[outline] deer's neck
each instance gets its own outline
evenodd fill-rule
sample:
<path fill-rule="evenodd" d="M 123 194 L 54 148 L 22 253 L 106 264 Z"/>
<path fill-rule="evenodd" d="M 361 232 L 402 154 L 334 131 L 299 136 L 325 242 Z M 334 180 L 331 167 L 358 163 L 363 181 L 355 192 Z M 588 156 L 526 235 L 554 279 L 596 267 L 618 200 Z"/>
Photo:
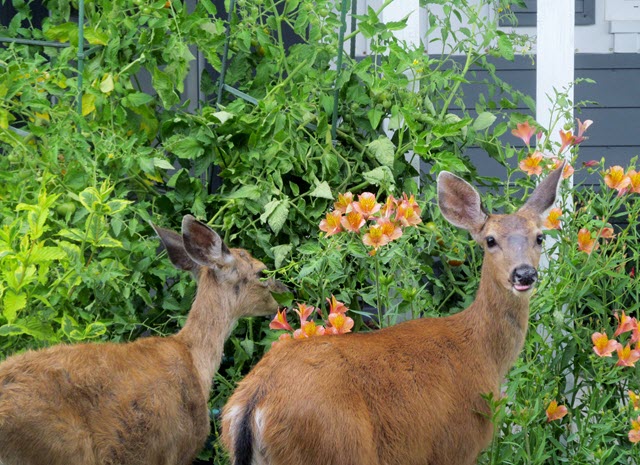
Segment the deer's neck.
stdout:
<path fill-rule="evenodd" d="M 235 322 L 232 311 L 234 303 L 227 298 L 225 293 L 203 282 L 199 287 L 193 304 L 184 327 L 176 337 L 185 344 L 190 352 L 199 377 L 205 399 L 208 399 L 214 376 L 220 365 L 223 353 L 224 344 Z"/>
<path fill-rule="evenodd" d="M 523 346 L 528 325 L 529 311 L 529 295 L 516 295 L 509 289 L 498 283 L 483 271 L 478 292 L 475 300 L 466 313 L 469 321 L 480 345 L 486 352 L 489 359 L 494 361 L 500 377 L 504 377 L 515 361 Z"/>

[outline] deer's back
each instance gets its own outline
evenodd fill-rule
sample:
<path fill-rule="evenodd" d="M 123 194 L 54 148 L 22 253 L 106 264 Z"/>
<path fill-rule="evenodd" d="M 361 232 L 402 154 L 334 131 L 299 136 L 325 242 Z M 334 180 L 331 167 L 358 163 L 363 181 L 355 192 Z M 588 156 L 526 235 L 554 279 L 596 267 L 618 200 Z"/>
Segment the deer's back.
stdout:
<path fill-rule="evenodd" d="M 416 320 L 372 333 L 324 337 L 281 344 L 268 353 L 239 386 L 227 405 L 223 418 L 223 440 L 232 451 L 235 430 L 242 415 L 241 406 L 254 404 L 258 431 L 254 431 L 254 442 L 264 449 L 270 464 L 362 464 L 421 464 L 458 465 L 472 462 L 491 437 L 491 426 L 485 415 L 489 413 L 481 394 L 497 391 L 500 382 L 495 371 L 488 367 L 472 329 L 462 324 L 462 320 L 455 316 L 447 318 Z"/>
<path fill-rule="evenodd" d="M 144 338 L 130 344 L 85 344 L 70 346 L 61 345 L 38 351 L 33 351 L 11 357 L 0 365 L 0 462 L 5 465 L 66 464 L 189 464 L 208 435 L 209 424 L 206 402 L 187 349 L 174 338 Z"/>

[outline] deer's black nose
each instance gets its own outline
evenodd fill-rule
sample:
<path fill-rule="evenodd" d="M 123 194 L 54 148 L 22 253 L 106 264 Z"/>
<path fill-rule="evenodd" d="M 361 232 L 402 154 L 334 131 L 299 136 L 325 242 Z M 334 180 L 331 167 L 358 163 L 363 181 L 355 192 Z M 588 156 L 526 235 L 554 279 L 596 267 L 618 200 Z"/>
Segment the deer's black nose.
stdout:
<path fill-rule="evenodd" d="M 511 280 L 514 285 L 530 286 L 536 282 L 537 278 L 537 271 L 533 266 L 529 265 L 520 265 L 514 269 L 512 275 Z"/>

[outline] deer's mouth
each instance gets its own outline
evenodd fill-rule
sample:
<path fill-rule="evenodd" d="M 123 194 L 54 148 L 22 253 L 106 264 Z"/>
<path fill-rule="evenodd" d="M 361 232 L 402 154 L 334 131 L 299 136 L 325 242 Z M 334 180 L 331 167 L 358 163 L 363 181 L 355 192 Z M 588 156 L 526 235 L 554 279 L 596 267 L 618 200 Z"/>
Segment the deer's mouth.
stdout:
<path fill-rule="evenodd" d="M 513 289 L 517 291 L 518 292 L 526 292 L 532 289 L 533 287 L 533 283 L 531 284 L 513 284 Z"/>

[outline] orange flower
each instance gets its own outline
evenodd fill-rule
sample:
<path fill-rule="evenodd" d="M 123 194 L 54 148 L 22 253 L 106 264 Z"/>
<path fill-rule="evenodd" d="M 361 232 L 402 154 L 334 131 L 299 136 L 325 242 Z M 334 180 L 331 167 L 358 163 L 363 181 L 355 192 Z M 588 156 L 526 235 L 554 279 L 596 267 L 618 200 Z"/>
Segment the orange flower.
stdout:
<path fill-rule="evenodd" d="M 341 223 L 342 214 L 339 210 L 335 210 L 332 212 L 327 213 L 325 219 L 321 220 L 319 227 L 320 230 L 326 232 L 328 237 L 329 236 L 342 232 Z"/>
<path fill-rule="evenodd" d="M 290 333 L 284 333 L 279 336 L 277 341 L 272 342 L 272 347 L 274 347 L 280 344 L 285 341 L 290 340 L 291 340 L 292 336 Z"/>
<path fill-rule="evenodd" d="M 640 442 L 640 416 L 636 419 L 631 421 L 632 425 L 632 429 L 629 431 L 628 435 L 630 442 L 635 443 Z"/>
<path fill-rule="evenodd" d="M 635 170 L 631 169 L 627 172 L 627 177 L 629 178 L 630 182 L 629 188 L 631 192 L 638 193 L 640 194 L 640 172 L 636 172 Z"/>
<path fill-rule="evenodd" d="M 640 408 L 640 396 L 633 392 L 634 391 L 629 390 L 628 392 L 630 400 L 631 407 L 635 410 L 639 410 Z"/>
<path fill-rule="evenodd" d="M 388 218 L 383 217 L 377 219 L 377 223 L 382 229 L 383 234 L 387 236 L 390 241 L 396 240 L 402 236 L 402 230 L 395 221 L 392 221 Z"/>
<path fill-rule="evenodd" d="M 617 350 L 618 346 L 620 345 L 617 341 L 613 340 L 609 340 L 606 334 L 602 333 L 595 332 L 592 336 L 592 341 L 594 345 L 593 349 L 596 354 L 601 357 L 611 357 L 612 353 Z"/>
<path fill-rule="evenodd" d="M 338 194 L 338 200 L 334 204 L 334 209 L 342 214 L 346 213 L 349 206 L 353 201 L 353 194 L 350 192 L 342 194 Z"/>
<path fill-rule="evenodd" d="M 592 239 L 590 231 L 583 227 L 578 233 L 578 249 L 588 254 L 590 254 L 598 245 L 596 240 Z"/>
<path fill-rule="evenodd" d="M 617 352 L 619 359 L 615 366 L 626 366 L 633 367 L 636 361 L 640 360 L 640 351 L 635 349 L 631 349 L 630 344 L 625 345 L 627 346 L 618 345 Z"/>
<path fill-rule="evenodd" d="M 637 322 L 635 318 L 626 315 L 624 311 L 622 311 L 622 316 L 619 316 L 617 311 L 614 312 L 614 316 L 618 322 L 618 327 L 614 333 L 614 337 L 627 332 L 632 331 L 636 328 L 637 330 Z"/>
<path fill-rule="evenodd" d="M 358 195 L 358 202 L 353 202 L 351 205 L 353 209 L 362 214 L 366 221 L 371 215 L 377 213 L 381 209 L 381 205 L 377 202 L 374 194 L 367 192 Z"/>
<path fill-rule="evenodd" d="M 598 234 L 600 238 L 607 239 L 611 239 L 615 236 L 613 228 L 609 227 L 604 227 L 603 229 L 602 227 Z"/>
<path fill-rule="evenodd" d="M 572 131 L 569 131 L 565 132 L 561 129 L 559 132 L 562 143 L 560 148 L 559 153 L 562 153 L 565 149 L 567 147 L 571 145 L 574 145 L 575 141 L 575 137 L 573 136 Z"/>
<path fill-rule="evenodd" d="M 542 173 L 542 169 L 541 162 L 543 158 L 543 154 L 541 152 L 535 151 L 526 158 L 522 160 L 519 164 L 520 169 L 527 173 L 528 176 L 536 175 L 540 175 Z"/>
<path fill-rule="evenodd" d="M 406 227 L 410 226 L 414 226 L 422 222 L 420 215 L 420 209 L 414 199 L 413 195 L 408 199 L 406 199 L 400 202 L 397 209 L 396 217 L 396 221 L 399 221 L 402 225 Z"/>
<path fill-rule="evenodd" d="M 563 174 L 562 175 L 563 179 L 567 179 L 573 175 L 575 170 L 574 169 L 571 165 L 567 163 L 564 168 L 563 170 Z"/>
<path fill-rule="evenodd" d="M 578 133 L 574 140 L 572 145 L 577 145 L 581 143 L 585 140 L 588 138 L 582 135 L 584 134 L 584 133 L 593 122 L 592 120 L 585 120 L 583 124 L 580 119 L 576 118 L 576 120 L 578 124 Z"/>
<path fill-rule="evenodd" d="M 549 422 L 563 418 L 568 412 L 567 407 L 563 405 L 558 405 L 557 401 L 553 400 L 549 405 L 546 410 L 547 422 Z"/>
<path fill-rule="evenodd" d="M 604 178 L 605 183 L 609 188 L 618 190 L 620 192 L 627 188 L 631 183 L 631 179 L 624 173 L 624 169 L 620 165 L 615 165 L 607 170 L 607 173 Z"/>
<path fill-rule="evenodd" d="M 354 322 L 352 318 L 348 317 L 343 313 L 330 313 L 328 317 L 329 322 L 331 326 L 326 329 L 331 334 L 344 334 L 350 332 L 354 325 Z"/>
<path fill-rule="evenodd" d="M 560 229 L 560 225 L 561 223 L 560 218 L 562 214 L 562 210 L 556 207 L 551 209 L 548 216 L 545 220 L 543 226 L 547 229 Z"/>
<path fill-rule="evenodd" d="M 393 214 L 397 205 L 398 201 L 391 195 L 389 195 L 385 203 L 382 207 L 380 212 L 383 218 L 390 218 Z"/>
<path fill-rule="evenodd" d="M 294 331 L 293 338 L 296 339 L 301 339 L 324 335 L 325 331 L 324 327 L 320 325 L 316 325 L 315 321 L 305 321 L 298 330 Z"/>
<path fill-rule="evenodd" d="M 385 245 L 389 243 L 390 241 L 389 237 L 383 233 L 383 230 L 381 226 L 377 224 L 374 224 L 369 227 L 369 233 L 365 234 L 362 240 L 364 244 L 373 247 L 375 251 L 380 247 Z"/>
<path fill-rule="evenodd" d="M 338 301 L 337 300 L 334 295 L 332 295 L 330 300 L 329 298 L 325 299 L 328 301 L 329 305 L 329 313 L 344 313 L 348 311 L 348 308 L 342 302 Z"/>
<path fill-rule="evenodd" d="M 315 309 L 313 306 L 310 306 L 303 303 L 299 303 L 298 305 L 298 309 L 294 311 L 299 315 L 300 321 L 302 325 L 304 324 Z"/>
<path fill-rule="evenodd" d="M 341 224 L 346 231 L 355 232 L 359 232 L 360 228 L 365 225 L 365 220 L 362 214 L 356 211 L 351 211 L 341 218 Z"/>
<path fill-rule="evenodd" d="M 286 308 L 281 311 L 277 311 L 277 314 L 271 322 L 269 326 L 270 329 L 292 331 L 293 329 L 287 321 L 286 314 Z"/>
<path fill-rule="evenodd" d="M 514 129 L 511 131 L 514 136 L 519 138 L 523 140 L 524 144 L 528 147 L 529 145 L 530 139 L 535 133 L 535 128 L 531 126 L 527 120 L 523 123 L 517 123 L 517 129 Z"/>

